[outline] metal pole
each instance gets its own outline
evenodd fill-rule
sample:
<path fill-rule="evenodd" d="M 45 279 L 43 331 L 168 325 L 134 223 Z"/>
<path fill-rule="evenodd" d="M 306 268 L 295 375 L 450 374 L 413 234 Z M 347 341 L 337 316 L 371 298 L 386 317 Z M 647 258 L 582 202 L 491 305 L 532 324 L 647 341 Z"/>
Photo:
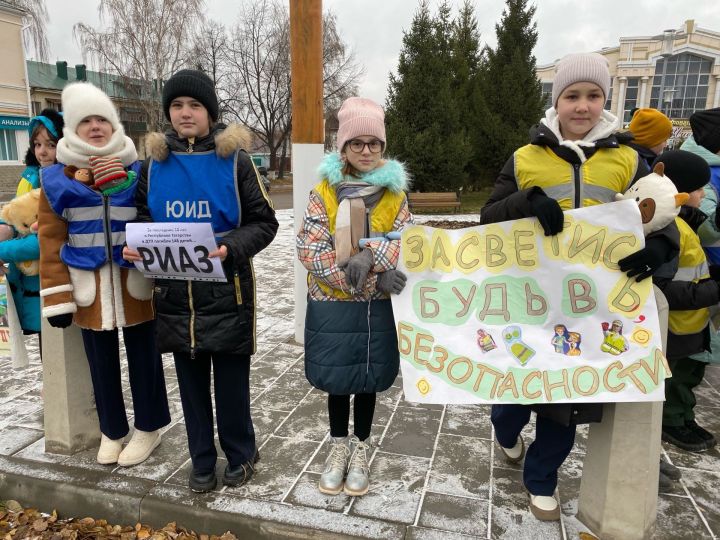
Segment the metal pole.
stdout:
<path fill-rule="evenodd" d="M 308 200 L 308 195 L 313 186 L 317 182 L 316 171 L 324 153 L 323 94 L 322 45 L 322 0 L 290 0 L 291 81 L 292 87 L 292 135 L 293 202 L 295 231 L 299 230 Z M 300 343 L 304 343 L 304 323 L 307 289 L 306 280 L 307 272 L 296 258 L 295 263 L 295 340 Z"/>

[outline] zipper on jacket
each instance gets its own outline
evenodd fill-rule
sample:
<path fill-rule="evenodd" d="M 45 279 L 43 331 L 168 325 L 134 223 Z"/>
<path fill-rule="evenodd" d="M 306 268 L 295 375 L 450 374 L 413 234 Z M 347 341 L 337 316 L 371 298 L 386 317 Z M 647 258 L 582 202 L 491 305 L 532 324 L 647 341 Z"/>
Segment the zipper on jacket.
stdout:
<path fill-rule="evenodd" d="M 103 215 L 106 249 L 107 258 L 109 262 L 112 262 L 112 239 L 111 222 L 109 214 L 109 200 L 108 196 L 103 194 L 102 196 L 103 200 L 103 208 L 104 210 Z"/>
<path fill-rule="evenodd" d="M 113 326 L 117 326 L 115 299 L 113 273 L 112 232 L 111 227 L 110 212 L 109 197 L 102 193 L 103 203 L 103 223 L 105 231 L 105 240 L 107 256 L 109 267 L 110 290 L 112 291 L 111 300 L 113 319 Z"/>
<path fill-rule="evenodd" d="M 241 305 L 243 303 L 241 290 L 240 285 L 240 283 L 239 274 L 237 270 L 235 270 L 234 275 L 234 285 L 235 289 L 236 303 L 237 305 Z"/>
<path fill-rule="evenodd" d="M 194 140 L 194 137 L 188 139 L 188 145 L 187 152 L 189 153 L 193 153 L 193 147 L 195 139 Z"/>
<path fill-rule="evenodd" d="M 371 304 L 372 300 L 368 300 L 367 316 L 368 338 L 367 344 L 366 367 L 366 376 L 369 372 L 370 358 L 371 334 Z M 367 383 L 367 377 L 366 380 Z"/>
<path fill-rule="evenodd" d="M 581 200 L 582 202 L 582 180 L 580 168 L 580 164 L 575 163 L 573 166 L 573 172 L 575 187 L 575 201 L 574 208 L 582 208 Z"/>
<path fill-rule="evenodd" d="M 195 317 L 194 304 L 192 292 L 192 281 L 188 281 L 187 284 L 188 288 L 189 302 L 190 315 L 189 328 L 190 337 L 191 355 L 191 359 L 195 359 Z"/>

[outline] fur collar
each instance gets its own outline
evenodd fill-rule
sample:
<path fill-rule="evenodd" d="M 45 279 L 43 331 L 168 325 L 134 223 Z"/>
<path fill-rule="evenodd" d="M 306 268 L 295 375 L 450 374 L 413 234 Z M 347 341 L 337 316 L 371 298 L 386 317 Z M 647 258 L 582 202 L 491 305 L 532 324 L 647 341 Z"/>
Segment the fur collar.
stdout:
<path fill-rule="evenodd" d="M 336 186 L 344 182 L 355 180 L 370 184 L 385 187 L 395 194 L 409 189 L 410 181 L 409 175 L 404 165 L 400 162 L 395 160 L 389 159 L 384 160 L 383 165 L 363 175 L 356 179 L 346 177 L 342 172 L 344 165 L 338 152 L 326 154 L 318 170 L 320 177 L 327 180 L 332 186 Z"/>
<path fill-rule="evenodd" d="M 602 111 L 599 121 L 587 135 L 582 140 L 572 141 L 563 139 L 560 130 L 558 114 L 555 108 L 553 106 L 546 111 L 545 118 L 541 119 L 541 123 L 548 127 L 557 138 L 559 145 L 567 147 L 576 153 L 583 164 L 587 159 L 581 147 L 595 147 L 595 142 L 609 137 L 615 133 L 619 128 L 620 124 L 618 118 L 606 110 Z"/>
<path fill-rule="evenodd" d="M 252 136 L 246 128 L 238 124 L 231 124 L 226 127 L 218 124 L 207 137 L 197 140 L 195 145 L 196 151 L 214 149 L 219 156 L 223 158 L 230 156 L 239 149 L 249 150 L 252 140 Z M 179 139 L 176 131 L 172 130 L 165 134 L 156 132 L 147 134 L 145 145 L 147 155 L 157 161 L 164 161 L 167 157 L 171 146 L 175 147 L 180 143 L 187 144 L 187 139 Z M 205 144 L 206 148 L 200 147 L 201 143 Z"/>

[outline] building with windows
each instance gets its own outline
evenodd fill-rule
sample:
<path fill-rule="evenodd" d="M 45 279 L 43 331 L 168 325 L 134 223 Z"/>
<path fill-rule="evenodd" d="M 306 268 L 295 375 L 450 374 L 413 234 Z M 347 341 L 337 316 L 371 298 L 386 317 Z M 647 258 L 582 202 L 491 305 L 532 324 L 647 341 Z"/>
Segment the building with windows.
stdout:
<path fill-rule="evenodd" d="M 0 58 L 0 184 L 17 184 L 22 167 L 22 163 L 29 141 L 27 130 L 29 123 L 30 96 L 28 90 L 24 51 L 22 41 L 22 20 L 24 12 L 6 2 L 0 0 Z M 0 187 L 0 191 L 4 191 L 5 187 Z"/>
<path fill-rule="evenodd" d="M 650 107 L 663 111 L 672 121 L 675 128 L 672 138 L 683 139 L 690 134 L 688 119 L 693 112 L 720 106 L 720 33 L 697 26 L 694 20 L 687 20 L 680 29 L 666 30 L 654 36 L 622 37 L 618 46 L 604 48 L 596 52 L 605 56 L 609 61 L 612 85 L 605 108 L 621 119 L 625 127 L 629 122 L 633 108 Z M 539 66 L 536 72 L 542 84 L 544 94 L 550 107 L 550 94 L 557 61 L 550 64 Z"/>
<path fill-rule="evenodd" d="M 32 114 L 36 115 L 46 107 L 61 111 L 61 96 L 62 90 L 68 83 L 80 81 L 90 82 L 105 92 L 113 102 L 117 109 L 126 134 L 133 140 L 140 154 L 143 150 L 143 143 L 147 130 L 147 123 L 146 114 L 141 106 L 133 96 L 139 93 L 139 84 L 133 89 L 133 81 L 128 81 L 117 75 L 89 70 L 82 64 L 71 67 L 64 61 L 59 61 L 54 64 L 49 64 L 33 61 L 27 61 L 27 67 L 30 90 Z"/>

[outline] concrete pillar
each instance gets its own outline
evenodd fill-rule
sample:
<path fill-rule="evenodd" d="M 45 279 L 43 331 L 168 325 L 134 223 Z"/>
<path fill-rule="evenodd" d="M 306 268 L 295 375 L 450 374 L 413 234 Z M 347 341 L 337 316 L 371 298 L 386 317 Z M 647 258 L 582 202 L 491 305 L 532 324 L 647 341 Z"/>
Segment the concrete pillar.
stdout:
<path fill-rule="evenodd" d="M 100 433 L 88 362 L 84 350 L 80 329 L 75 324 L 64 330 L 51 327 L 44 318 L 42 324 L 45 451 L 54 453 L 70 454 L 99 445 Z"/>
<path fill-rule="evenodd" d="M 619 83 L 619 88 L 617 96 L 617 100 L 616 115 L 618 118 L 621 126 L 624 126 L 624 110 L 626 90 L 627 77 L 618 77 Z"/>
<path fill-rule="evenodd" d="M 591 425 L 583 468 L 577 517 L 599 537 L 605 540 L 642 540 L 651 538 L 655 525 L 657 510 L 659 464 L 661 443 L 662 402 L 646 402 L 642 403 L 617 403 L 605 405 L 602 423 Z M 663 294 L 655 288 L 661 327 L 663 334 L 663 349 L 666 345 L 667 331 L 668 304 Z"/>
<path fill-rule="evenodd" d="M 646 98 L 647 88 L 649 78 L 650 77 L 646 76 L 641 77 L 641 82 L 640 95 L 637 102 L 636 106 L 639 108 L 645 108 L 649 106 L 649 102 L 650 101 L 646 102 Z"/>
<path fill-rule="evenodd" d="M 715 78 L 715 87 L 713 103 L 712 108 L 720 107 L 720 75 L 716 75 Z"/>

